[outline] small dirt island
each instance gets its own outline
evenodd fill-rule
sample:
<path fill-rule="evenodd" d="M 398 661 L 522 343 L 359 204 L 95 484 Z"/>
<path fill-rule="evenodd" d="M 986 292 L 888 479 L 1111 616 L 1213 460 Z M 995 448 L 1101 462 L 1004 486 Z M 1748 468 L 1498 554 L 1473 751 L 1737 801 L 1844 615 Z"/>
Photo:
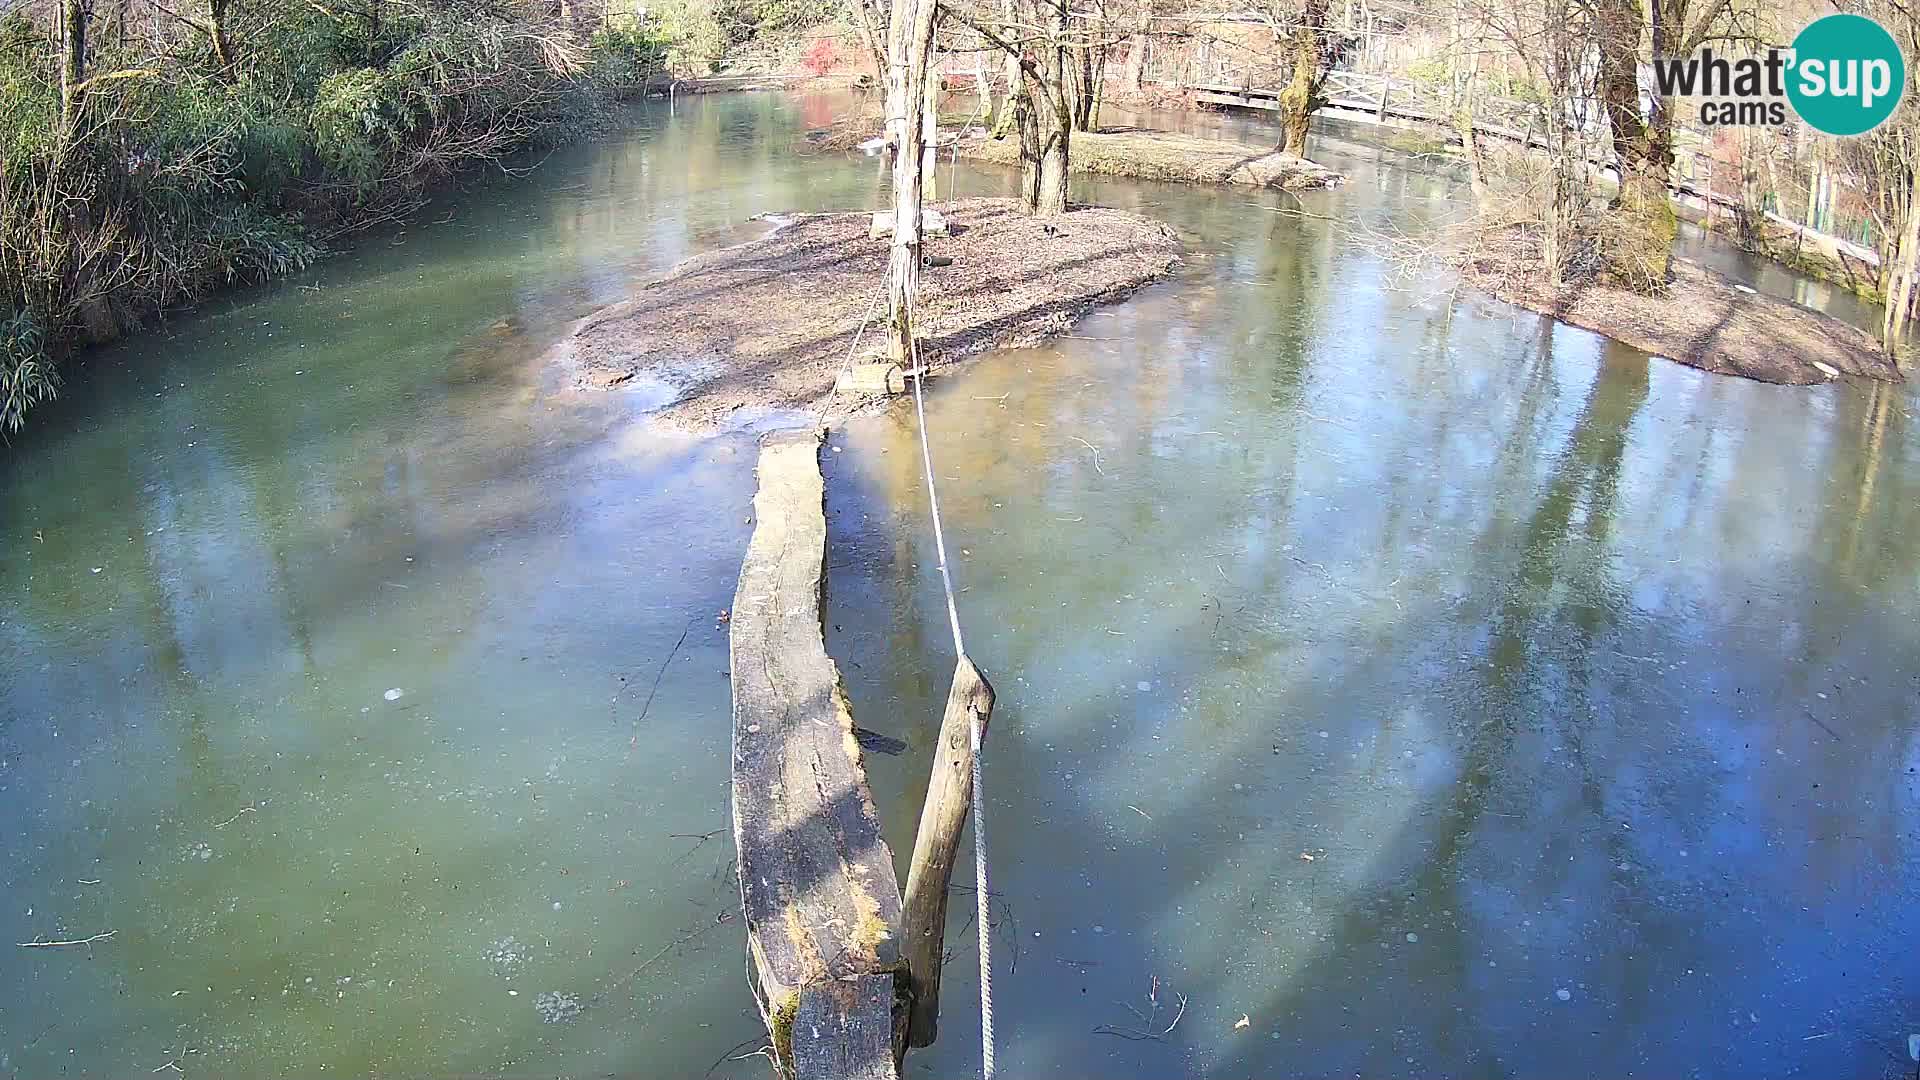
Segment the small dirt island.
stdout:
<path fill-rule="evenodd" d="M 1303 158 L 1281 153 L 1274 148 L 1137 128 L 1107 128 L 1100 131 L 1076 133 L 1072 138 L 1068 169 L 1071 173 L 1125 177 L 1157 181 L 1226 185 L 1299 191 L 1337 186 L 1343 179 L 1339 174 Z M 1012 166 L 1020 165 L 1018 141 L 970 134 L 957 140 L 960 156 Z"/>
<path fill-rule="evenodd" d="M 1548 281 L 1538 243 L 1506 236 L 1465 258 L 1460 268 L 1464 280 L 1502 300 L 1572 325 L 1600 333 L 1632 347 L 1710 372 L 1787 385 L 1812 385 L 1844 376 L 1899 382 L 1904 378 L 1871 335 L 1836 318 L 1781 298 L 1759 293 L 1691 260 L 1675 259 L 1668 283 L 1656 293 L 1644 294 L 1591 279 L 1554 286 Z"/>
<path fill-rule="evenodd" d="M 1135 127 L 1108 127 L 1097 131 L 1077 132 L 1072 136 L 1068 167 L 1069 173 L 1161 181 L 1302 191 L 1335 187 L 1345 181 L 1340 174 L 1300 157 L 1280 153 L 1276 148 Z M 942 128 L 939 139 L 939 152 L 1016 168 L 1022 165 L 1017 137 L 993 138 L 974 125 Z M 810 131 L 801 145 L 806 152 L 842 152 L 870 148 L 882 136 L 883 126 L 878 116 L 863 114 L 843 119 L 830 127 Z"/>
<path fill-rule="evenodd" d="M 558 359 L 575 366 L 578 382 L 589 387 L 638 387 L 662 401 L 657 420 L 697 434 L 738 427 L 786 409 L 845 415 L 873 405 L 875 398 L 833 389 L 862 323 L 861 355 L 882 349 L 888 240 L 869 237 L 870 213 L 801 215 L 764 238 L 689 259 L 627 300 L 588 316 L 557 349 Z M 1027 346 L 1064 331 L 1091 307 L 1119 299 L 1171 272 L 1180 260 L 1181 243 L 1169 228 L 1148 218 L 1113 209 L 1082 207 L 1052 218 L 1024 217 L 1009 200 L 970 199 L 939 206 L 953 235 L 928 239 L 917 308 L 923 363 L 935 371 L 988 348 Z"/>

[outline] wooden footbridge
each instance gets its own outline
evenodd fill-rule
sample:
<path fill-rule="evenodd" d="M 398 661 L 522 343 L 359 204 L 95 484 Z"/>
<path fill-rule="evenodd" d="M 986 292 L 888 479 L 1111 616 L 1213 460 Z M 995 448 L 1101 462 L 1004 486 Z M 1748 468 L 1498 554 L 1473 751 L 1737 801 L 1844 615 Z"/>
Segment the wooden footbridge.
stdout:
<path fill-rule="evenodd" d="M 1354 122 L 1411 127 L 1441 127 L 1451 132 L 1457 127 L 1454 108 L 1441 88 L 1381 74 L 1335 71 L 1327 76 L 1321 113 Z M 1548 149 L 1544 136 L 1537 131 L 1538 106 L 1516 99 L 1493 97 L 1475 101 L 1475 129 L 1480 135 L 1503 139 L 1538 149 Z M 1276 111 L 1281 88 L 1258 85 L 1249 71 L 1238 83 L 1220 74 L 1216 81 L 1188 86 L 1197 102 L 1210 105 Z"/>
<path fill-rule="evenodd" d="M 972 792 L 974 724 L 984 730 L 993 704 L 993 690 L 964 656 L 960 656 L 935 753 L 933 774 L 904 891 L 879 825 L 846 692 L 822 637 L 826 531 L 818 430 L 776 432 L 761 443 L 753 532 L 740 576 L 730 620 L 730 665 L 733 688 L 732 819 L 754 992 L 770 1036 L 776 1068 L 783 1077 L 841 1080 L 894 1080 L 908 1046 L 928 1046 L 935 1038 L 949 879 Z"/>

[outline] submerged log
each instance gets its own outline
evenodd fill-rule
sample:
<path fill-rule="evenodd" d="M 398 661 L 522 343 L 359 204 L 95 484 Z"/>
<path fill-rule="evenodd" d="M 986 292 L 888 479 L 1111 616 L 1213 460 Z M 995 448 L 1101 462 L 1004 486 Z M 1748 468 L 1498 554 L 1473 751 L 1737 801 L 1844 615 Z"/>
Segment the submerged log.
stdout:
<path fill-rule="evenodd" d="M 818 431 L 776 432 L 762 444 L 754 528 L 730 615 L 730 664 L 733 689 L 732 802 L 740 888 L 755 988 L 780 1072 L 787 1077 L 893 1080 L 904 1045 L 904 1011 L 897 1010 L 901 900 L 891 852 L 881 834 L 848 702 L 837 667 L 824 649 L 822 614 L 826 532 Z"/>

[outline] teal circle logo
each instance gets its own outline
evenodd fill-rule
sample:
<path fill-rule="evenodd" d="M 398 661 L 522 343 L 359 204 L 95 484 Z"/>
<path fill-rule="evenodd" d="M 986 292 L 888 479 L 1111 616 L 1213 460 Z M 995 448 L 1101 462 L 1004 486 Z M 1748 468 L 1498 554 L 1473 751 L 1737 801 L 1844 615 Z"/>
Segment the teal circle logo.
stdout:
<path fill-rule="evenodd" d="M 1906 63 L 1896 42 L 1882 26 L 1870 18 L 1853 14 L 1832 14 L 1816 20 L 1800 32 L 1793 42 L 1793 57 L 1786 93 L 1796 113 L 1815 130 L 1835 136 L 1853 136 L 1870 132 L 1888 119 L 1899 105 L 1906 85 Z"/>

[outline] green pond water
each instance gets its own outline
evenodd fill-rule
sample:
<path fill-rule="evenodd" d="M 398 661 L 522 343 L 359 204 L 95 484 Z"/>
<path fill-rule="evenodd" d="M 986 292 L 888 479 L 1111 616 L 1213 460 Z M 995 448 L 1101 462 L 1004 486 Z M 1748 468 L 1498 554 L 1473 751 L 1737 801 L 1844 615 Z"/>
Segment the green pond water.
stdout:
<path fill-rule="evenodd" d="M 1181 229 L 1193 253 L 1179 277 L 1089 318 L 1056 346 L 991 355 L 934 388 L 928 411 L 968 645 L 1000 689 L 989 758 L 1002 1076 L 1908 1076 L 1907 1033 L 1920 1030 L 1920 440 L 1904 388 L 1782 388 L 1708 376 L 1431 281 L 1391 282 L 1377 258 L 1284 195 L 1083 181 L 1075 196 L 1144 210 Z M 645 393 L 581 396 L 539 358 L 570 322 L 687 255 L 753 234 L 756 213 L 873 206 L 876 162 L 792 152 L 844 99 L 740 94 L 639 107 L 630 130 L 465 194 L 283 286 L 238 294 L 107 351 L 0 461 L 0 1076 L 764 1075 L 749 992 L 727 826 L 726 609 L 750 527 L 753 434 L 690 442 L 648 428 Z M 951 661 L 910 411 L 861 419 L 829 440 L 829 638 L 863 725 L 909 744 L 868 764 L 896 852 L 906 852 Z M 1303 202 L 1313 213 L 1415 227 L 1449 212 L 1458 179 L 1327 132 L 1315 154 L 1354 182 Z M 908 1059 L 907 1076 L 966 1076 L 978 1066 L 970 904 L 956 902 L 941 1044 Z M 1009 191 L 1008 175 L 962 166 L 962 193 Z M 1790 276 L 1748 269 L 1757 288 L 1823 300 Z M 1688 252 L 1740 271 L 1739 259 L 1695 237 Z"/>

